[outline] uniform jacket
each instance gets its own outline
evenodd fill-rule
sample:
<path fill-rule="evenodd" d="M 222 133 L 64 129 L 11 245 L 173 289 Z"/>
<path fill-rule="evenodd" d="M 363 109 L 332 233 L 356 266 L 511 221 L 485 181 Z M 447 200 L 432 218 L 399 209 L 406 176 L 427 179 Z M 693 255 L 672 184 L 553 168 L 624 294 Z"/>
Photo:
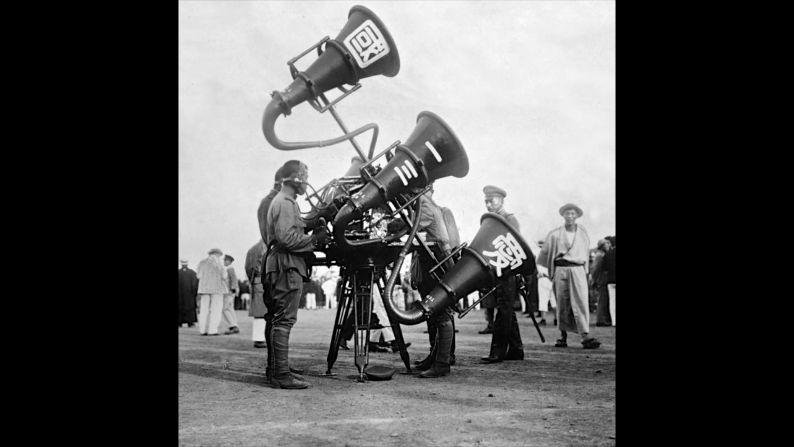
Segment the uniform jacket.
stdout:
<path fill-rule="evenodd" d="M 267 238 L 268 246 L 275 241 L 271 252 L 267 258 L 265 273 L 284 271 L 290 268 L 295 268 L 304 278 L 308 279 L 306 263 L 300 253 L 309 253 L 313 252 L 314 245 L 312 236 L 305 234 L 305 224 L 300 216 L 300 210 L 294 198 L 281 190 L 274 198 L 269 207 L 267 221 Z"/>
<path fill-rule="evenodd" d="M 259 223 L 260 235 L 263 241 L 267 241 L 267 220 L 268 210 L 270 205 L 275 197 L 279 191 L 272 189 L 267 196 L 263 198 L 261 202 L 257 211 L 258 223 Z"/>
<path fill-rule="evenodd" d="M 555 271 L 554 260 L 561 256 L 561 259 L 583 265 L 586 273 L 589 273 L 589 251 L 590 241 L 589 236 L 585 228 L 581 225 L 576 224 L 576 231 L 572 246 L 568 245 L 565 235 L 565 229 L 564 225 L 557 228 L 548 233 L 543 246 L 537 260 L 537 263 L 547 268 L 551 278 L 553 278 Z"/>
<path fill-rule="evenodd" d="M 218 257 L 211 255 L 209 257 L 201 260 L 197 268 L 197 274 L 199 282 L 198 291 L 199 294 L 223 294 L 230 293 L 227 286 L 228 276 L 222 260 Z"/>

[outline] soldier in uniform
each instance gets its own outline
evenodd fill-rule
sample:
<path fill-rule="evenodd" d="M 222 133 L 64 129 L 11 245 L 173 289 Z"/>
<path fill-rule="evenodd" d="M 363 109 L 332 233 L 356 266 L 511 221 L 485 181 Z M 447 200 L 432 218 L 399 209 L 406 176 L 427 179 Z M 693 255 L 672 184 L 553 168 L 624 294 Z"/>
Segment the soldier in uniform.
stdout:
<path fill-rule="evenodd" d="M 455 364 L 455 346 L 454 323 L 452 311 L 447 308 L 428 320 L 427 325 L 431 352 L 428 357 L 417 365 L 415 369 L 423 371 L 418 377 L 425 378 L 435 378 L 447 375 L 450 371 L 450 366 Z M 438 261 L 448 256 L 451 250 L 450 240 L 442 208 L 433 201 L 433 187 L 420 198 L 420 216 L 418 231 L 426 232 L 426 242 L 432 242 L 431 250 Z M 422 297 L 426 296 L 438 283 L 428 272 L 436 263 L 427 254 L 424 250 L 417 250 L 412 257 L 411 275 L 417 289 Z M 452 262 L 448 260 L 444 267 L 447 272 L 452 266 Z"/>
<path fill-rule="evenodd" d="M 266 376 L 268 381 L 272 374 L 274 358 L 270 336 L 272 331 L 272 304 L 269 293 L 265 293 L 263 282 L 264 261 L 267 251 L 267 213 L 271 203 L 281 189 L 281 169 L 278 169 L 274 176 L 274 183 L 272 189 L 261 201 L 257 211 L 257 215 L 262 245 L 261 252 L 251 267 L 255 274 L 251 277 L 253 292 L 251 306 L 248 314 L 254 318 L 252 339 L 256 348 L 267 348 Z M 246 262 L 246 272 L 249 267 L 249 260 L 247 255 Z"/>
<path fill-rule="evenodd" d="M 290 332 L 297 318 L 297 313 L 302 290 L 302 283 L 309 280 L 307 265 L 303 255 L 312 253 L 315 248 L 324 245 L 328 239 L 324 226 L 314 231 L 312 235 L 306 234 L 304 222 L 301 218 L 296 198 L 306 192 L 306 182 L 308 178 L 308 166 L 297 160 L 290 160 L 280 168 L 283 176 L 281 190 L 273 199 L 267 213 L 267 243 L 270 248 L 264 270 L 272 300 L 273 312 L 271 341 L 274 358 L 270 381 L 271 385 L 286 389 L 306 389 L 310 384 L 290 371 L 288 357 Z"/>
<path fill-rule="evenodd" d="M 480 359 L 484 363 L 496 363 L 505 360 L 524 360 L 523 345 L 514 308 L 514 304 L 518 298 L 518 281 L 522 279 L 514 275 L 509 278 L 494 292 L 496 303 L 496 314 L 494 320 L 491 347 L 489 355 Z M 506 193 L 503 189 L 489 184 L 483 188 L 486 208 L 489 212 L 498 214 L 506 219 L 508 223 L 520 232 L 520 227 L 514 215 L 506 211 L 503 206 Z"/>

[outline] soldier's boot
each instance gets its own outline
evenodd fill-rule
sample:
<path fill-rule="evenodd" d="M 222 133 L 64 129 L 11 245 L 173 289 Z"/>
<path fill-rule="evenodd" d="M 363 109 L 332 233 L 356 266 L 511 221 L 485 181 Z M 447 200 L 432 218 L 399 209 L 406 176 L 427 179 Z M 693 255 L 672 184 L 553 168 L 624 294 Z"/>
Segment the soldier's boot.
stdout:
<path fill-rule="evenodd" d="M 454 366 L 456 362 L 455 350 L 456 342 L 455 344 L 456 339 L 456 335 L 455 334 L 456 330 L 455 328 L 454 317 L 449 321 L 451 321 L 452 329 L 452 339 L 450 351 L 450 358 L 449 362 L 450 366 Z"/>
<path fill-rule="evenodd" d="M 424 359 L 422 361 L 415 365 L 414 369 L 421 371 L 425 371 L 431 368 L 435 361 L 438 350 L 438 342 L 437 344 L 438 339 L 436 337 L 436 344 L 433 345 L 430 354 Z"/>
<path fill-rule="evenodd" d="M 272 334 L 272 327 L 269 323 L 267 325 L 265 333 L 267 348 L 266 376 L 266 383 L 270 384 L 273 376 L 275 355 L 273 347 Z"/>
<path fill-rule="evenodd" d="M 450 374 L 450 351 L 454 332 L 451 321 L 445 320 L 438 324 L 438 334 L 435 347 L 437 351 L 436 353 L 435 360 L 430 368 L 419 375 L 420 378 L 437 378 Z"/>
<path fill-rule="evenodd" d="M 284 389 L 304 389 L 309 387 L 309 383 L 295 378 L 289 367 L 288 360 L 288 348 L 290 329 L 288 328 L 274 327 L 272 333 L 272 337 L 274 353 L 274 366 L 273 375 L 270 382 L 272 386 Z"/>

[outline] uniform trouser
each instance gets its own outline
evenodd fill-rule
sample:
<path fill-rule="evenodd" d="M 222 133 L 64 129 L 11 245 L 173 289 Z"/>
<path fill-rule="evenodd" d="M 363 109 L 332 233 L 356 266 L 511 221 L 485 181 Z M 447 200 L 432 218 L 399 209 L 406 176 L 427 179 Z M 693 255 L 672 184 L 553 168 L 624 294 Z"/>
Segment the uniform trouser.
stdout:
<path fill-rule="evenodd" d="M 221 315 L 223 306 L 223 294 L 200 294 L 199 327 L 199 332 L 202 334 L 217 334 L 221 319 Z"/>
<path fill-rule="evenodd" d="M 237 319 L 234 307 L 234 302 L 235 294 L 224 294 L 223 300 L 222 321 L 225 324 L 230 328 L 238 325 Z"/>
<path fill-rule="evenodd" d="M 490 356 L 495 357 L 504 358 L 508 353 L 523 351 L 523 344 L 520 335 L 517 318 L 513 308 L 514 296 L 508 296 L 500 291 L 496 298 L 497 305 L 492 339 Z"/>
<path fill-rule="evenodd" d="M 493 307 L 486 307 L 485 318 L 487 323 L 487 327 L 493 330 L 494 324 L 495 308 Z"/>
<path fill-rule="evenodd" d="M 303 279 L 297 269 L 291 268 L 285 271 L 268 273 L 272 300 L 272 322 L 271 339 L 268 343 L 268 347 L 272 345 L 273 361 L 273 376 L 277 379 L 285 379 L 290 377 L 288 356 L 289 348 L 289 338 L 291 330 L 297 319 L 297 315 L 302 289 Z"/>
<path fill-rule="evenodd" d="M 452 355 L 454 355 L 454 323 L 452 311 L 447 308 L 431 317 L 433 326 L 436 328 L 437 334 L 433 345 L 435 353 L 434 366 L 445 368 L 450 366 L 450 360 Z"/>
<path fill-rule="evenodd" d="M 606 285 L 598 285 L 598 298 L 596 316 L 597 314 L 597 323 L 604 325 L 610 325 L 612 324 L 610 312 L 610 299 L 608 291 Z"/>
<path fill-rule="evenodd" d="M 525 312 L 537 312 L 539 309 L 539 298 L 538 281 L 537 276 L 533 274 L 526 277 L 526 284 L 527 292 L 524 297 L 525 307 Z"/>
<path fill-rule="evenodd" d="M 612 326 L 616 326 L 615 311 L 616 313 L 615 294 L 616 296 L 615 283 L 611 284 L 608 284 L 607 287 L 609 298 L 609 312 Z"/>
<path fill-rule="evenodd" d="M 560 331 L 573 332 L 583 334 L 589 333 L 589 292 L 586 273 L 583 266 L 561 266 L 555 268 L 553 284 L 558 306 L 558 327 Z"/>

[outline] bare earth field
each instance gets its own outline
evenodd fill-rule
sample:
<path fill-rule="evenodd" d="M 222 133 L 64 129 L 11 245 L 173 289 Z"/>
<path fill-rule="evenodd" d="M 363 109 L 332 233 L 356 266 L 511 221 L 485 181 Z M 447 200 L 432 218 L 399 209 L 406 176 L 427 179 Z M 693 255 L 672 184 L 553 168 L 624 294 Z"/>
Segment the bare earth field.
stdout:
<path fill-rule="evenodd" d="M 615 445 L 615 328 L 591 327 L 591 333 L 603 342 L 599 350 L 582 350 L 578 334 L 569 334 L 569 348 L 553 348 L 558 332 L 551 326 L 541 327 L 547 342 L 542 344 L 529 318 L 518 316 L 526 359 L 489 365 L 479 364 L 479 358 L 489 353 L 491 335 L 477 334 L 485 325 L 482 311 L 474 311 L 463 319 L 457 319 L 457 361 L 450 376 L 437 379 L 423 379 L 407 374 L 398 353 L 370 353 L 370 364 L 388 364 L 398 369 L 392 380 L 358 383 L 352 351 L 340 350 L 331 378 L 319 376 L 327 370 L 326 360 L 336 310 L 300 310 L 290 338 L 290 364 L 304 369 L 311 387 L 305 390 L 276 390 L 263 383 L 266 349 L 255 349 L 251 340 L 251 320 L 246 311 L 237 311 L 241 334 L 212 337 L 200 336 L 196 328 L 179 328 L 179 439 L 182 446 L 602 446 Z M 422 359 L 429 350 L 425 324 L 402 327 L 412 361 Z"/>

